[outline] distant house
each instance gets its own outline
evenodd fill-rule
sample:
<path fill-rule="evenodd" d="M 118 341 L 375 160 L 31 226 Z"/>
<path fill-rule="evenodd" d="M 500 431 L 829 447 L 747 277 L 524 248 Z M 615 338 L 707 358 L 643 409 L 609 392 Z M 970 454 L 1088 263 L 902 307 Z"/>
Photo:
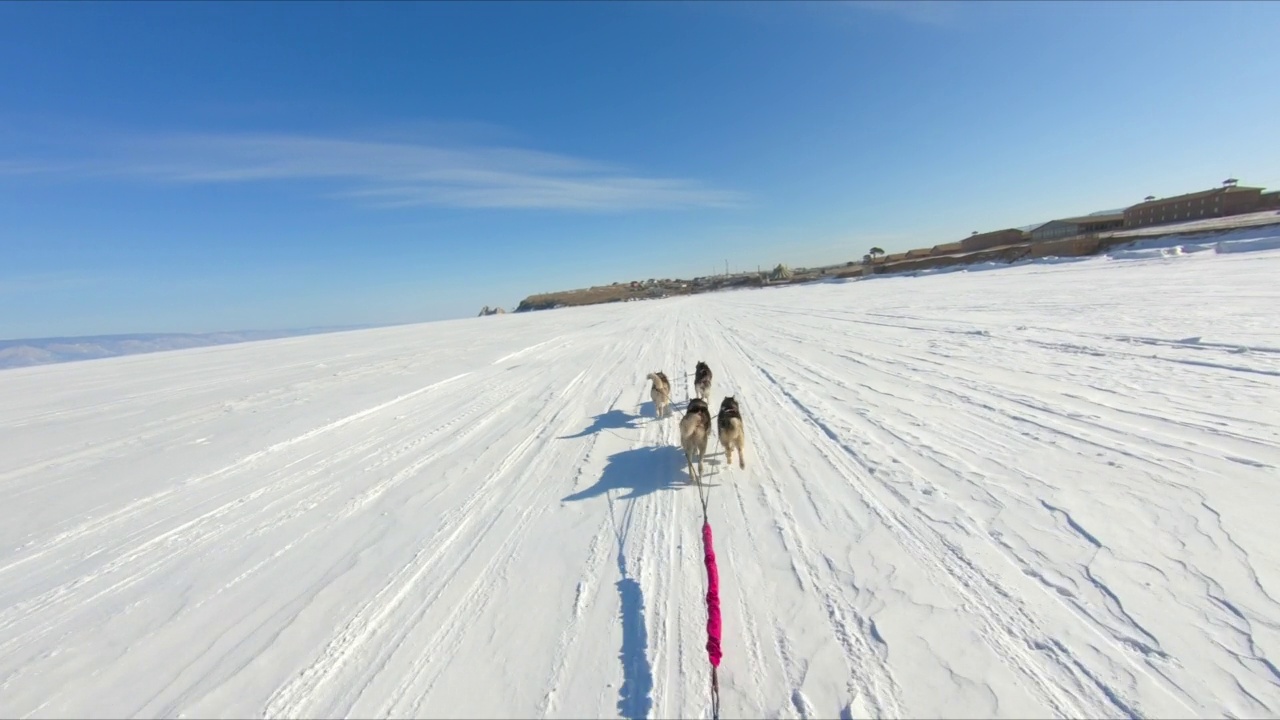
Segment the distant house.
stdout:
<path fill-rule="evenodd" d="M 981 233 L 975 233 L 969 237 L 959 241 L 964 252 L 971 252 L 1020 243 L 1027 241 L 1027 234 L 1020 229 L 1013 228 L 1003 230 Z"/>
<path fill-rule="evenodd" d="M 1042 242 L 1076 236 L 1119 229 L 1124 227 L 1124 211 L 1109 212 L 1078 217 L 1055 220 L 1042 224 L 1031 231 L 1030 235 L 1032 242 Z"/>
<path fill-rule="evenodd" d="M 1165 198 L 1147 200 L 1124 210 L 1124 227 L 1130 228 L 1208 218 L 1223 217 L 1268 209 L 1265 204 L 1276 201 L 1263 197 L 1262 187 L 1238 187 L 1233 179 L 1224 182 L 1222 187 Z M 1274 197 L 1274 192 L 1265 194 Z"/>

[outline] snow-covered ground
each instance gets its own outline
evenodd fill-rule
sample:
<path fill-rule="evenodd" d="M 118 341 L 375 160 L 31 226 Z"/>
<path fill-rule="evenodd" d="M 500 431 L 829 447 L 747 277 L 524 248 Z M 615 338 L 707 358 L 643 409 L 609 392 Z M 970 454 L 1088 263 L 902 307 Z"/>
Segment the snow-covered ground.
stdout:
<path fill-rule="evenodd" d="M 714 402 L 737 395 L 749 429 L 745 468 L 712 466 L 710 519 L 716 534 L 724 614 L 723 717 L 1277 717 L 1280 707 L 1280 252 L 1271 250 L 1110 259 L 729 293 L 315 336 L 4 371 L 0 389 L 0 716 L 67 717 L 706 717 L 709 699 L 700 508 L 675 442 L 690 370 L 703 359 L 715 370 Z M 644 374 L 662 368 L 676 381 L 677 413 L 653 420 Z"/>
<path fill-rule="evenodd" d="M 192 334 L 167 333 L 0 340 L 0 369 L 173 350 L 296 336 L 352 329 L 353 328 L 306 328 L 290 330 L 265 330 Z"/>

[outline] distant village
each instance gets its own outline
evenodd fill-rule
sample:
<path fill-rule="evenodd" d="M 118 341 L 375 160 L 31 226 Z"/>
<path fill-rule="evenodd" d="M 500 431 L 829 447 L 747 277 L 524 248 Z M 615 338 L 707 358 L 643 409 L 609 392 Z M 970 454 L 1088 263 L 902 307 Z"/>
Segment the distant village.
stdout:
<path fill-rule="evenodd" d="M 1202 222 L 1221 217 L 1231 221 L 1216 227 L 1231 227 L 1242 224 L 1280 224 L 1280 191 L 1265 192 L 1261 187 L 1241 186 L 1231 177 L 1217 187 L 1166 198 L 1146 197 L 1143 202 L 1118 210 L 1051 220 L 1034 226 L 973 233 L 960 240 L 888 255 L 879 247 L 869 248 L 860 260 L 816 268 L 790 268 L 782 263 L 769 270 L 701 276 L 690 279 L 650 279 L 616 282 L 611 285 L 534 294 L 521 301 L 515 312 L 604 303 L 635 301 L 742 288 L 775 286 L 811 282 L 828 278 L 852 278 L 988 262 L 1009 263 L 1042 257 L 1077 257 L 1101 253 L 1114 246 L 1143 237 L 1179 232 L 1174 224 L 1185 224 L 1189 231 L 1211 230 Z M 480 315 L 501 314 L 505 310 L 486 306 Z"/>

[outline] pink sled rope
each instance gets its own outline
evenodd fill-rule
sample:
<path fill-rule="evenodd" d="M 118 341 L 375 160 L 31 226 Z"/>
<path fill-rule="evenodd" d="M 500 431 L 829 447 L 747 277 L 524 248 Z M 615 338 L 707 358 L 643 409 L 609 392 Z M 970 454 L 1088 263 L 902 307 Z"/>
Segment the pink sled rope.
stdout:
<path fill-rule="evenodd" d="M 709 523 L 704 521 L 703 532 L 704 556 L 708 577 L 708 588 L 706 597 L 708 609 L 708 621 L 707 625 L 708 639 L 706 646 L 711 664 L 717 668 L 722 657 L 721 646 L 721 622 L 719 602 L 718 572 L 713 544 L 712 531 Z"/>
<path fill-rule="evenodd" d="M 708 521 L 704 519 L 703 532 L 704 557 L 708 578 L 708 588 L 706 597 L 708 610 L 707 632 L 708 636 L 706 646 L 712 667 L 711 673 L 712 687 L 712 717 L 719 719 L 719 694 L 717 670 L 722 656 L 721 645 L 721 619 L 719 603 L 719 591 L 718 572 L 713 544 L 712 531 Z"/>

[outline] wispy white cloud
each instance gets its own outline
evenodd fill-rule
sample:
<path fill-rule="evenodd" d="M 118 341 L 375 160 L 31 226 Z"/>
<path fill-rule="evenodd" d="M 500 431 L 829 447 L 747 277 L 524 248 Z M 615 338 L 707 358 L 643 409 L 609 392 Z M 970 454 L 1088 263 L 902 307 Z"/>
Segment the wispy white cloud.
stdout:
<path fill-rule="evenodd" d="M 444 146 L 407 142 L 387 142 L 290 135 L 212 135 L 204 134 L 134 140 L 113 145 L 106 156 L 76 164 L 54 163 L 43 166 L 48 172 L 131 177 L 159 182 L 197 184 L 299 181 L 324 181 L 338 186 L 327 190 L 326 195 L 381 207 L 434 206 L 471 208 L 562 209 L 603 211 L 666 208 L 717 208 L 739 206 L 746 199 L 738 192 L 713 188 L 692 179 L 645 177 L 613 165 L 557 154 L 508 147 Z M 0 174 L 39 172 L 38 163 L 0 162 Z"/>

